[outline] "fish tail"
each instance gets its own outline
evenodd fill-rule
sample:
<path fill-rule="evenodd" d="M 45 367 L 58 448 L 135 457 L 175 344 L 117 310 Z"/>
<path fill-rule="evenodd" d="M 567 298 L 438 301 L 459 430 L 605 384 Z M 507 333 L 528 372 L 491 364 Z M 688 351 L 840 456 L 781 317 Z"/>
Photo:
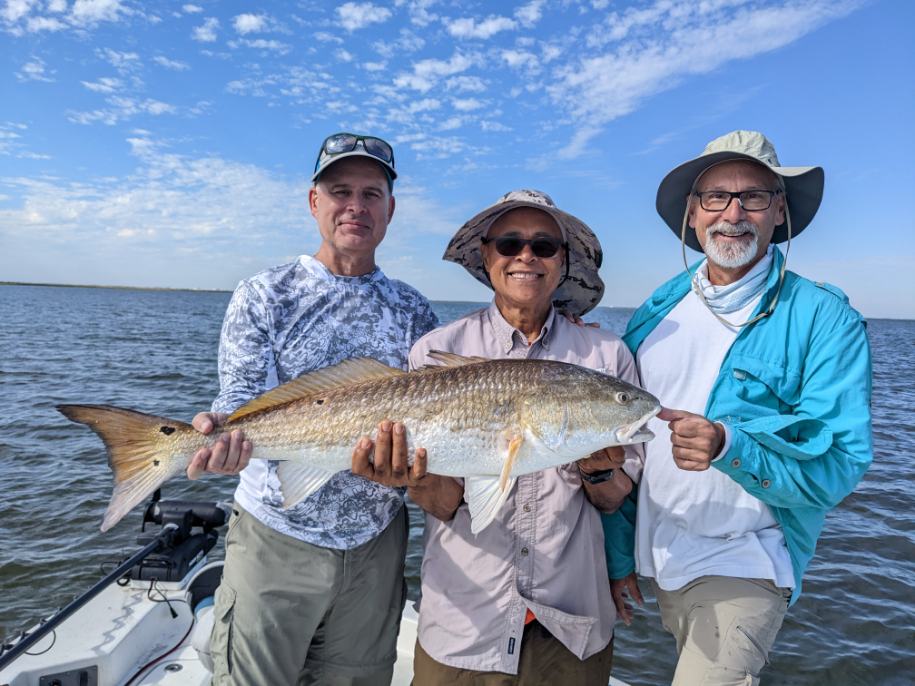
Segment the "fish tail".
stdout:
<path fill-rule="evenodd" d="M 161 417 L 105 405 L 58 405 L 57 409 L 70 420 L 87 425 L 103 440 L 107 449 L 108 461 L 114 477 L 114 489 L 101 526 L 102 532 L 110 529 L 134 507 L 145 500 L 168 479 L 184 470 L 190 457 L 186 450 L 188 432 L 197 433 L 189 424 Z M 201 436 L 201 446 L 205 439 Z"/>

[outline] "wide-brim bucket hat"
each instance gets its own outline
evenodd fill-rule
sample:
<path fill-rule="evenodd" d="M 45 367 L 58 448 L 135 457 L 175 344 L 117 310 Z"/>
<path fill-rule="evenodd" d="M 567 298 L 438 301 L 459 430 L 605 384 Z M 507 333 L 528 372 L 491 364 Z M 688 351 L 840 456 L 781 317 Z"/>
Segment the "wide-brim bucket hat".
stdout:
<path fill-rule="evenodd" d="M 710 142 L 700 156 L 680 165 L 667 174 L 659 186 L 656 201 L 656 208 L 658 213 L 679 239 L 681 235 L 688 197 L 693 191 L 697 180 L 710 167 L 732 160 L 745 160 L 763 165 L 783 180 L 792 233 L 796 237 L 811 223 L 821 203 L 824 185 L 824 170 L 820 166 L 804 167 L 786 167 L 780 165 L 774 146 L 762 133 L 737 129 Z M 775 227 L 772 242 L 781 243 L 789 238 L 788 220 Z M 699 252 L 703 251 L 693 231 L 686 231 L 685 240 L 688 246 Z"/>
<path fill-rule="evenodd" d="M 603 255 L 599 241 L 593 231 L 580 219 L 559 209 L 548 194 L 535 190 L 523 189 L 506 193 L 496 203 L 480 212 L 464 224 L 452 238 L 443 256 L 444 260 L 453 262 L 462 266 L 481 283 L 492 289 L 482 258 L 482 241 L 495 221 L 506 213 L 516 208 L 527 207 L 543 211 L 553 217 L 560 229 L 567 247 L 567 261 L 566 275 L 554 293 L 553 302 L 555 307 L 571 315 L 581 316 L 593 309 L 600 301 L 604 290 L 604 285 L 598 273 Z"/>

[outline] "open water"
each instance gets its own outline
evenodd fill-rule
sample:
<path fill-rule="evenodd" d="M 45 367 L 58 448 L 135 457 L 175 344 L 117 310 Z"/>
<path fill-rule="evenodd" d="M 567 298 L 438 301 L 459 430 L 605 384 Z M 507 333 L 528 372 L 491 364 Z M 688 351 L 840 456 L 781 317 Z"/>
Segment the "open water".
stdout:
<path fill-rule="evenodd" d="M 0 636 L 22 629 L 76 597 L 102 575 L 102 566 L 133 550 L 142 507 L 104 535 L 98 529 L 112 486 L 101 442 L 91 432 L 64 419 L 53 407 L 60 402 L 108 403 L 187 420 L 209 405 L 217 390 L 216 355 L 220 326 L 229 293 L 20 286 L 0 286 Z M 874 359 L 874 464 L 855 493 L 830 513 L 799 602 L 790 610 L 763 681 L 770 684 L 826 685 L 915 684 L 915 516 L 911 464 L 915 450 L 915 321 L 875 320 L 868 324 Z M 653 599 L 646 592 L 646 605 L 630 627 L 618 627 L 614 674 L 633 684 L 660 685 L 669 682 L 674 660 L 674 640 L 662 630 Z M 234 479 L 211 477 L 196 483 L 177 480 L 166 488 L 166 497 L 229 500 Z M 412 595 L 416 597 L 421 550 L 421 517 L 413 507 L 408 572 Z M 599 308 L 588 318 L 619 334 L 631 311 Z M 460 317 L 479 303 L 434 303 L 442 322 Z"/>

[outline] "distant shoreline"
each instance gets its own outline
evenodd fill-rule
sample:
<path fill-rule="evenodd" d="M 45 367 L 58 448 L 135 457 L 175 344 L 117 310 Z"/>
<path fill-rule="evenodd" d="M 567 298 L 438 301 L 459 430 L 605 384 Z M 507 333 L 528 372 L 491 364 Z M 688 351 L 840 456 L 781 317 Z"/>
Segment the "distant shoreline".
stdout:
<path fill-rule="evenodd" d="M 165 291 L 188 292 L 223 293 L 231 293 L 231 290 L 219 289 L 197 288 L 147 287 L 115 285 L 83 284 L 68 284 L 56 283 L 34 282 L 0 281 L 0 286 L 35 286 L 61 288 L 83 288 L 106 289 L 131 290 L 142 291 Z"/>
<path fill-rule="evenodd" d="M 135 291 L 191 292 L 196 293 L 232 293 L 232 290 L 220 289 L 194 288 L 152 287 L 88 284 L 71 284 L 36 282 L 0 281 L 0 286 L 32 286 L 62 288 L 78 288 L 111 289 Z M 865 319 L 900 321 L 912 321 L 903 317 L 865 317 Z M 631 306 L 599 305 L 598 307 L 613 309 L 633 310 L 637 308 Z M 459 301 L 433 300 L 433 302 L 477 302 L 475 301 Z"/>

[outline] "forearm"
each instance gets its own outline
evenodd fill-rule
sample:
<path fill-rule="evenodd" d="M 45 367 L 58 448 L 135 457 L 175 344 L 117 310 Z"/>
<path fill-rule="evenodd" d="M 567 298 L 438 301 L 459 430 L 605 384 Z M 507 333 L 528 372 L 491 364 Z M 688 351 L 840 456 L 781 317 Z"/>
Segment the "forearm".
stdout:
<path fill-rule="evenodd" d="M 622 504 L 631 491 L 633 486 L 632 481 L 622 469 L 615 469 L 612 478 L 599 484 L 592 484 L 583 479 L 582 484 L 587 499 L 600 511 L 607 514 L 615 512 Z"/>
<path fill-rule="evenodd" d="M 413 502 L 426 512 L 442 521 L 450 521 L 460 505 L 463 497 L 464 489 L 462 483 L 450 477 L 445 477 L 432 474 L 428 474 L 416 484 L 408 488 L 408 495 Z"/>

